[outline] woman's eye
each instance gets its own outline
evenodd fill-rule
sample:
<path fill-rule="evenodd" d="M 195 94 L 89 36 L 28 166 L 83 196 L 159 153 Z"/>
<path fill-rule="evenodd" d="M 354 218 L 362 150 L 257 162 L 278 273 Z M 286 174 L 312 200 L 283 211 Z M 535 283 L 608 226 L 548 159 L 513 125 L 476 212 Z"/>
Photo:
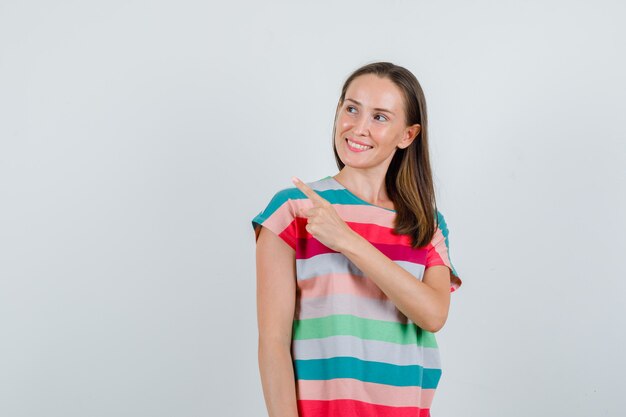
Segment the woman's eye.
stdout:
<path fill-rule="evenodd" d="M 379 114 L 375 116 L 376 119 L 380 121 L 387 121 L 387 120 L 386 116 L 382 115 L 383 114 Z"/>
<path fill-rule="evenodd" d="M 347 106 L 347 111 L 350 113 L 356 112 L 356 108 L 353 106 Z"/>

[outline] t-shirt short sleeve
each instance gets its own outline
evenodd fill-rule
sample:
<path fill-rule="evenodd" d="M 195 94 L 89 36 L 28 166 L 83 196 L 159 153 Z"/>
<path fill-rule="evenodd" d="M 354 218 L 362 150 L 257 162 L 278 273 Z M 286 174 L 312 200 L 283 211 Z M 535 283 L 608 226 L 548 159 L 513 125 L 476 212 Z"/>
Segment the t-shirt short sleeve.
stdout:
<path fill-rule="evenodd" d="M 443 215 L 437 210 L 438 223 L 439 223 L 432 240 L 427 247 L 428 249 L 425 268 L 437 265 L 444 265 L 449 267 L 451 271 L 451 292 L 455 291 L 461 286 L 462 282 L 458 274 L 451 261 L 450 257 L 449 238 L 448 239 L 449 232 Z"/>
<path fill-rule="evenodd" d="M 273 196 L 266 208 L 253 218 L 252 223 L 255 233 L 255 240 L 258 238 L 262 225 L 279 237 L 295 250 L 297 238 L 297 220 L 293 199 L 302 193 L 296 188 L 288 188 L 279 191 Z"/>

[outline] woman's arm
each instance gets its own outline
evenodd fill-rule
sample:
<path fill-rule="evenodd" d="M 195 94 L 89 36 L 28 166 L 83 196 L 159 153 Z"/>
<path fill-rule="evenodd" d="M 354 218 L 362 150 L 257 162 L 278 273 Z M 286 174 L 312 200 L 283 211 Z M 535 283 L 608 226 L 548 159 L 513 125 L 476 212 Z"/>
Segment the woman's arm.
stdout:
<path fill-rule="evenodd" d="M 291 352 L 291 344 L 296 292 L 295 263 L 295 251 L 276 235 L 262 227 L 257 240 L 256 253 L 257 275 L 257 294 L 258 344 L 258 360 L 265 401 L 269 417 L 298 417 L 295 382 Z"/>
<path fill-rule="evenodd" d="M 438 265 L 427 268 L 421 281 L 386 256 L 361 236 L 355 233 L 351 237 L 347 238 L 339 250 L 382 290 L 401 312 L 421 328 L 431 332 L 436 332 L 442 328 L 447 319 L 450 301 L 450 269 L 443 265 Z"/>
<path fill-rule="evenodd" d="M 294 184 L 313 202 L 313 207 L 301 213 L 307 218 L 306 230 L 327 247 L 342 253 L 382 290 L 401 312 L 422 329 L 432 332 L 440 330 L 447 319 L 450 300 L 450 270 L 447 266 L 439 265 L 427 268 L 421 281 L 390 259 L 365 239 L 349 227 L 338 214 L 330 203 L 301 181 L 294 177 Z"/>

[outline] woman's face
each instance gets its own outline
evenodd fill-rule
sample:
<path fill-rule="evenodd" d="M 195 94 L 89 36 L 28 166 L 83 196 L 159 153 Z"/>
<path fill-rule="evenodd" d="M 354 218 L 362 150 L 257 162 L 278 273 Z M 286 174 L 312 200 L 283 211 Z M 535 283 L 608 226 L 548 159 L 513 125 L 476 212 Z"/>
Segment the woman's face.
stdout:
<path fill-rule="evenodd" d="M 419 131 L 419 125 L 406 126 L 404 100 L 401 90 L 389 79 L 380 77 L 374 74 L 365 74 L 354 79 L 347 89 L 344 101 L 338 109 L 335 132 L 335 144 L 339 157 L 345 165 L 356 168 L 379 168 L 385 174 L 397 147 L 407 148 Z"/>

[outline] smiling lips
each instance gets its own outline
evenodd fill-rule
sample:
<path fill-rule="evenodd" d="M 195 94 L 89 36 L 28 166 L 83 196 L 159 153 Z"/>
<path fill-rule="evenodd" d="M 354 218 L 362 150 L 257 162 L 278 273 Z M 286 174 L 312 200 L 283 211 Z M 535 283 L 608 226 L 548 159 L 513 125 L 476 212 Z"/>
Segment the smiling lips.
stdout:
<path fill-rule="evenodd" d="M 351 141 L 350 139 L 346 138 L 347 143 L 349 149 L 355 152 L 362 152 L 368 150 L 372 148 L 373 147 L 368 145 L 364 145 Z"/>

